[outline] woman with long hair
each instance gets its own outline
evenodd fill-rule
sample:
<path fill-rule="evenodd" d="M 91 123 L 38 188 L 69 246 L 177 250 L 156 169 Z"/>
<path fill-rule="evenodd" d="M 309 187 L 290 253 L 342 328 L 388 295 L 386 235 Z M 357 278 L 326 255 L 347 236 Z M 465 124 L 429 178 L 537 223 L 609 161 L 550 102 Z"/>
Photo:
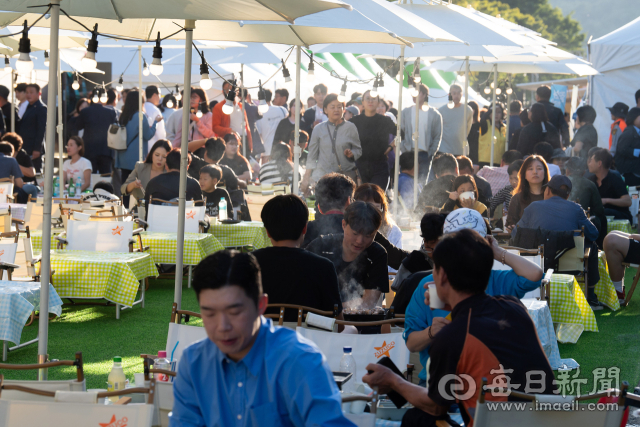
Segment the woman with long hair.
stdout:
<path fill-rule="evenodd" d="M 480 123 L 480 130 L 478 154 L 478 163 L 482 166 L 491 164 L 492 128 L 493 107 L 481 116 Z M 505 152 L 506 136 L 506 128 L 504 124 L 504 109 L 500 103 L 497 103 L 495 107 L 495 124 L 493 124 L 495 128 L 495 143 L 493 146 L 493 165 L 500 165 L 502 156 Z"/>
<path fill-rule="evenodd" d="M 291 131 L 295 129 L 295 113 L 297 112 L 300 116 L 300 129 L 306 128 L 306 123 L 303 118 L 304 110 L 301 100 L 298 104 L 298 108 L 296 108 L 296 99 L 292 99 L 289 104 L 289 116 L 283 119 L 279 122 L 274 135 L 274 142 L 281 142 L 288 143 Z"/>
<path fill-rule="evenodd" d="M 480 131 L 480 112 L 479 105 L 474 101 L 469 101 L 468 104 L 473 110 L 472 117 L 472 125 L 470 130 L 468 136 L 467 140 L 469 145 L 469 157 L 474 164 L 478 164 L 478 150 Z"/>
<path fill-rule="evenodd" d="M 148 151 L 148 141 L 155 135 L 157 123 L 163 119 L 160 114 L 151 126 L 148 123 L 148 119 L 144 112 L 144 106 L 142 112 L 139 111 L 139 97 L 142 97 L 142 104 L 144 104 L 144 97 L 139 91 L 131 90 L 128 94 L 119 119 L 120 125 L 126 127 L 127 149 L 116 153 L 116 167 L 121 170 L 121 181 L 125 183 L 133 170 L 139 158 L 139 114 L 143 114 L 142 127 L 142 133 L 143 145 L 142 149 L 143 157 Z"/>
<path fill-rule="evenodd" d="M 278 142 L 274 141 L 269 161 L 263 165 L 260 170 L 259 179 L 261 184 L 265 183 L 268 184 L 270 183 L 293 182 L 293 166 L 291 149 L 289 145 L 282 142 Z"/>
<path fill-rule="evenodd" d="M 84 140 L 78 136 L 73 136 L 69 138 L 67 145 L 67 153 L 69 158 L 63 162 L 63 179 L 66 184 L 71 177 L 76 183 L 78 179 L 82 179 L 81 191 L 85 191 L 91 184 L 92 163 L 84 157 L 85 151 Z"/>
<path fill-rule="evenodd" d="M 207 139 L 215 136 L 212 125 L 212 113 L 209 108 L 209 102 L 205 91 L 200 88 L 194 88 L 191 90 L 190 105 L 190 122 L 188 136 L 188 142 L 199 140 L 204 144 Z M 182 121 L 179 121 L 176 131 L 176 135 L 172 144 L 174 148 L 180 148 L 182 140 Z M 190 143 L 189 150 L 198 154 L 195 150 L 201 147 L 194 147 Z"/>
<path fill-rule="evenodd" d="M 77 102 L 73 112 L 69 116 L 67 123 L 67 129 L 68 137 L 79 135 L 81 137 L 85 130 L 79 130 L 77 123 L 81 110 L 89 106 L 89 100 L 86 98 L 80 98 Z"/>
<path fill-rule="evenodd" d="M 486 217 L 488 216 L 488 210 L 485 204 L 478 201 L 478 192 L 474 177 L 470 175 L 460 175 L 454 179 L 452 187 L 454 191 L 450 193 L 449 200 L 442 206 L 442 211 L 452 212 L 453 211 L 460 208 L 469 208 L 477 211 L 482 215 Z M 474 197 L 462 197 L 462 194 L 472 192 Z"/>
<path fill-rule="evenodd" d="M 127 179 L 121 186 L 121 192 L 124 197 L 132 195 L 138 200 L 144 199 L 144 192 L 147 185 L 150 180 L 155 177 L 166 172 L 166 157 L 172 148 L 169 140 L 161 139 L 154 144 L 148 154 L 144 162 L 137 162 L 134 169 L 129 175 Z"/>
<path fill-rule="evenodd" d="M 561 148 L 558 129 L 549 122 L 546 107 L 541 103 L 534 103 L 529 111 L 529 116 L 531 123 L 527 124 L 520 132 L 517 147 L 516 149 L 524 156 L 533 154 L 534 150 L 534 146 L 540 142 L 548 142 L 554 149 Z"/>
<path fill-rule="evenodd" d="M 251 166 L 249 162 L 241 153 L 242 144 L 240 136 L 236 132 L 232 132 L 224 136 L 224 140 L 226 144 L 224 156 L 219 162 L 219 164 L 225 165 L 232 169 L 238 178 L 247 182 L 251 181 L 252 177 Z"/>
<path fill-rule="evenodd" d="M 518 175 L 519 182 L 513 193 L 514 194 L 509 205 L 506 226 L 509 233 L 522 217 L 525 208 L 529 206 L 532 202 L 544 200 L 544 191 L 543 186 L 548 183 L 550 179 L 548 165 L 542 156 L 536 155 L 532 155 L 527 158 L 520 169 Z"/>

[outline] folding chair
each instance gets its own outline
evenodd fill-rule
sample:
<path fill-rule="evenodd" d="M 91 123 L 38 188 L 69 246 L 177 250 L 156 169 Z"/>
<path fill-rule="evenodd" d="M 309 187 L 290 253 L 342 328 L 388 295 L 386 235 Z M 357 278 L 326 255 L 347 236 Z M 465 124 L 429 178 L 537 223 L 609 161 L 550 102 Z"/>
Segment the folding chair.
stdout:
<path fill-rule="evenodd" d="M 56 237 L 58 241 L 58 249 L 78 250 L 95 252 L 99 251 L 120 253 L 143 252 L 149 248 L 143 246 L 140 234 L 141 228 L 134 230 L 134 222 L 130 221 L 125 222 L 113 221 L 81 221 L 69 220 L 67 230 Z M 123 307 L 116 303 L 116 319 L 120 319 L 120 311 L 140 304 L 144 309 L 145 301 L 145 284 L 140 280 L 141 298 L 133 303 L 131 307 Z M 71 304 L 77 304 L 70 298 Z M 137 236 L 137 244 L 133 236 Z"/>
<path fill-rule="evenodd" d="M 147 225 L 146 229 L 150 232 L 177 232 L 178 214 L 178 202 L 167 201 L 160 199 L 153 199 L 151 196 L 147 211 L 148 211 L 146 223 Z M 187 206 L 185 213 L 185 232 L 194 233 L 200 233 L 204 232 L 204 228 L 208 226 L 208 221 L 205 220 L 206 206 L 196 206 L 195 203 L 202 203 L 206 204 L 206 200 L 194 202 Z M 165 204 L 163 205 L 157 205 L 150 203 L 154 201 Z"/>
<path fill-rule="evenodd" d="M 583 282 L 583 291 L 586 297 L 587 294 L 586 289 L 588 282 L 588 261 L 591 254 L 591 247 L 586 245 L 585 244 L 584 227 L 581 228 L 583 229 L 574 231 L 574 239 L 575 247 L 567 251 L 561 255 L 558 261 L 558 273 L 571 274 L 575 276 L 578 280 Z M 597 257 L 597 253 L 592 255 Z"/>
<path fill-rule="evenodd" d="M 14 176 L 9 177 L 0 179 L 0 203 L 14 202 L 14 192 L 13 194 L 14 186 Z"/>
<path fill-rule="evenodd" d="M 12 217 L 11 210 L 11 206 L 7 206 L 6 208 L 0 208 L 0 233 L 9 232 L 13 231 L 14 229 L 18 230 L 19 226 L 24 225 L 24 221 Z"/>
<path fill-rule="evenodd" d="M 622 264 L 625 268 L 630 267 L 634 268 L 637 270 L 635 275 L 631 286 L 625 298 L 624 302 L 620 304 L 622 307 L 626 307 L 629 303 L 636 287 L 640 278 L 640 265 L 636 264 L 622 263 Z"/>
<path fill-rule="evenodd" d="M 169 427 L 169 413 L 172 411 L 174 402 L 173 389 L 173 380 L 178 373 L 171 370 L 157 369 L 153 368 L 155 361 L 155 356 L 144 354 L 140 356 L 144 359 L 144 373 L 145 383 L 151 380 L 152 376 L 159 374 L 166 375 L 172 379 L 169 381 L 156 381 L 156 391 L 154 403 L 154 412 L 152 426 Z"/>
<path fill-rule="evenodd" d="M 313 308 L 304 306 L 300 306 L 292 304 L 279 304 L 276 303 L 272 304 L 268 304 L 267 308 L 279 308 L 279 314 L 265 314 L 264 318 L 278 319 L 278 325 L 288 327 L 293 329 L 302 326 L 303 318 L 304 313 L 313 313 L 321 316 L 337 318 L 338 314 L 338 305 L 335 303 L 333 311 L 323 311 Z M 287 308 L 299 310 L 298 311 L 297 325 L 295 322 L 284 322 L 284 313 Z"/>
<path fill-rule="evenodd" d="M 620 427 L 625 409 L 628 384 L 624 381 L 621 390 L 612 390 L 605 392 L 577 397 L 571 396 L 529 394 L 511 390 L 510 395 L 524 402 L 498 405 L 486 400 L 486 393 L 487 379 L 483 378 L 479 396 L 476 405 L 473 427 L 503 427 L 516 425 L 520 427 L 535 427 L 539 426 L 552 427 L 578 426 L 585 427 Z M 593 404 L 579 403 L 581 402 L 613 396 L 618 396 L 617 406 L 604 406 L 603 410 L 594 410 L 586 407 Z"/>
<path fill-rule="evenodd" d="M 510 246 L 500 246 L 507 251 L 526 258 L 531 261 L 545 271 L 544 260 L 544 245 L 540 245 L 537 249 L 527 249 Z M 545 276 L 542 281 L 541 287 L 536 290 L 528 292 L 522 299 L 530 298 L 542 300 L 546 300 L 549 305 L 550 303 L 550 276 L 553 272 L 553 269 L 545 272 Z M 511 267 L 494 260 L 494 264 L 493 269 L 503 270 L 508 269 L 509 271 Z"/>
<path fill-rule="evenodd" d="M 18 246 L 19 232 L 15 231 L 16 232 L 10 232 L 0 233 L 0 272 L 1 270 L 0 279 L 3 280 L 12 280 L 13 271 L 19 268 L 19 265 L 15 264 L 15 260 L 17 252 Z"/>
<path fill-rule="evenodd" d="M 86 383 L 84 375 L 82 352 L 76 352 L 74 360 L 51 361 L 38 364 L 0 364 L 0 372 L 5 372 L 9 370 L 31 370 L 35 373 L 40 369 L 47 369 L 60 366 L 76 366 L 76 379 L 70 380 L 40 381 L 20 380 L 3 380 L 4 386 L 15 386 L 32 388 L 51 392 L 60 391 L 73 391 L 77 392 L 86 391 Z M 22 392 L 20 389 L 10 389 L 3 387 L 0 396 L 1 400 L 53 401 L 50 396 L 35 395 Z"/>
<path fill-rule="evenodd" d="M 74 425 L 102 425 L 106 426 L 151 427 L 153 412 L 153 404 L 155 393 L 155 380 L 151 378 L 149 387 L 139 387 L 110 392 L 100 392 L 46 391 L 34 388 L 6 384 L 2 384 L 2 376 L 0 376 L 0 393 L 4 390 L 18 390 L 24 393 L 51 398 L 55 401 L 40 401 L 4 400 L 0 394 L 0 427 L 17 427 L 41 425 L 61 426 Z M 146 394 L 146 403 L 138 404 L 130 404 L 132 398 L 127 396 L 142 393 Z M 121 397 L 112 405 L 106 405 L 98 400 L 113 397 Z"/>

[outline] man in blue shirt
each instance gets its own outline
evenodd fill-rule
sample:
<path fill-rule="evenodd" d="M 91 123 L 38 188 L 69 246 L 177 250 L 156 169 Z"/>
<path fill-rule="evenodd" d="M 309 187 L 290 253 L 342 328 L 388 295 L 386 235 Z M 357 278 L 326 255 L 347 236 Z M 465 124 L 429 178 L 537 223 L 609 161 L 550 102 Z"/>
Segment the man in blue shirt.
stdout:
<path fill-rule="evenodd" d="M 35 201 L 38 192 L 36 187 L 32 185 L 24 186 L 23 175 L 17 160 L 13 157 L 14 147 L 8 142 L 0 141 L 0 179 L 13 176 L 14 180 L 14 190 L 17 194 L 17 202 L 22 204 L 27 203 L 30 194 Z"/>
<path fill-rule="evenodd" d="M 544 200 L 531 203 L 524 211 L 523 215 L 512 232 L 512 237 L 516 235 L 517 227 L 532 229 L 540 229 L 552 231 L 564 231 L 581 230 L 584 226 L 585 247 L 591 245 L 591 255 L 588 259 L 588 292 L 587 299 L 593 310 L 602 310 L 603 308 L 595 293 L 595 285 L 599 281 L 598 264 L 598 249 L 595 243 L 599 235 L 597 228 L 587 217 L 581 206 L 568 200 L 572 187 L 572 182 L 568 177 L 561 175 L 555 175 L 544 187 Z"/>
<path fill-rule="evenodd" d="M 199 264 L 194 273 L 193 286 L 199 301 L 203 322 L 208 338 L 195 343 L 184 350 L 174 385 L 174 405 L 170 421 L 173 427 L 188 426 L 226 427 L 231 426 L 333 426 L 355 427 L 342 414 L 340 394 L 325 358 L 316 346 L 289 329 L 273 326 L 271 321 L 263 317 L 269 298 L 262 291 L 260 267 L 254 255 L 223 250 L 209 256 Z"/>
<path fill-rule="evenodd" d="M 496 261 L 501 261 L 513 269 L 509 270 L 492 270 L 487 287 L 485 292 L 489 295 L 509 295 L 521 298 L 528 292 L 540 288 L 543 272 L 541 268 L 527 259 L 511 253 L 499 247 L 495 239 L 487 235 L 487 229 L 485 221 L 477 211 L 465 208 L 460 208 L 448 215 L 443 228 L 444 234 L 450 234 L 466 228 L 473 229 L 490 242 Z M 433 309 L 425 303 L 425 289 L 428 283 L 433 283 L 433 274 L 422 280 L 414 292 L 405 314 L 405 330 L 403 336 L 410 352 L 420 352 L 420 359 L 423 369 L 419 374 L 420 384 L 426 384 L 426 365 L 429 358 L 429 348 L 434 336 L 448 323 L 449 308 L 441 309 Z"/>
<path fill-rule="evenodd" d="M 415 204 L 413 197 L 414 178 L 415 164 L 414 151 L 406 152 L 400 155 L 399 164 L 401 172 L 398 179 L 398 190 L 407 211 L 412 212 Z M 421 192 L 422 186 L 419 181 L 418 196 Z"/>

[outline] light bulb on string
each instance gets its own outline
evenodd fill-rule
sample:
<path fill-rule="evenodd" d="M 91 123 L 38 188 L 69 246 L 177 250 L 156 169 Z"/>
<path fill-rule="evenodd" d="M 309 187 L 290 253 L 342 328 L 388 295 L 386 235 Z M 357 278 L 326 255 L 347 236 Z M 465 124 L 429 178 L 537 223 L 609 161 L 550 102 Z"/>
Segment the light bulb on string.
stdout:
<path fill-rule="evenodd" d="M 119 92 L 122 92 L 124 88 L 123 85 L 123 78 L 122 74 L 119 78 L 118 83 L 116 86 L 116 90 Z"/>
<path fill-rule="evenodd" d="M 341 86 L 341 90 L 339 95 L 337 99 L 340 102 L 344 102 L 346 101 L 347 81 L 346 77 L 345 77 L 343 85 Z"/>
<path fill-rule="evenodd" d="M 10 73 L 12 69 L 11 66 L 10 61 L 7 55 L 5 55 L 5 62 L 4 71 L 8 73 L 9 71 Z"/>
<path fill-rule="evenodd" d="M 282 65 L 282 71 L 285 82 L 285 84 L 288 83 L 292 82 L 292 80 L 289 71 L 284 63 L 284 61 L 285 60 L 281 59 Z"/>
<path fill-rule="evenodd" d="M 176 84 L 176 91 L 175 100 L 179 102 L 182 98 L 182 96 L 179 89 L 179 85 Z"/>
<path fill-rule="evenodd" d="M 309 64 L 307 68 L 307 81 L 310 82 L 314 82 L 315 80 L 315 73 L 313 57 L 313 53 L 311 53 L 310 60 Z"/>
<path fill-rule="evenodd" d="M 142 73 L 144 77 L 149 76 L 150 72 L 147 64 L 145 59 L 143 57 L 143 69 Z"/>
<path fill-rule="evenodd" d="M 494 84 L 492 81 L 490 84 L 490 88 L 493 89 L 494 89 Z"/>
<path fill-rule="evenodd" d="M 78 90 L 80 87 L 80 83 L 79 83 L 77 74 L 75 74 L 74 77 L 72 84 L 72 86 L 71 84 L 73 90 Z"/>
<path fill-rule="evenodd" d="M 376 76 L 374 80 L 373 87 L 374 88 L 370 91 L 370 95 L 373 99 L 374 98 L 378 96 L 378 85 L 379 87 L 378 80 L 378 76 Z"/>
<path fill-rule="evenodd" d="M 450 92 L 448 96 L 448 101 L 447 106 L 449 109 L 453 109 L 455 105 L 453 101 L 452 95 Z"/>
<path fill-rule="evenodd" d="M 414 85 L 410 90 L 410 94 L 413 98 L 417 98 L 419 94 L 419 90 L 417 85 Z"/>
<path fill-rule="evenodd" d="M 168 108 L 173 108 L 174 106 L 174 104 L 172 100 L 170 98 L 168 101 L 167 99 L 166 106 Z"/>
<path fill-rule="evenodd" d="M 496 95 L 500 95 L 502 92 L 501 88 L 499 87 L 498 87 L 495 89 Z"/>
<path fill-rule="evenodd" d="M 208 66 L 204 56 L 204 54 L 202 54 L 202 62 L 200 66 L 200 75 L 201 73 L 200 86 L 201 88 L 206 91 L 212 87 L 212 82 L 209 76 L 208 71 Z"/>
<path fill-rule="evenodd" d="M 45 50 L 44 53 L 44 65 L 47 67 L 49 67 L 50 63 L 49 56 L 49 51 Z"/>
<path fill-rule="evenodd" d="M 513 89 L 509 86 L 507 86 L 506 91 L 505 91 L 507 95 L 511 95 L 513 93 Z"/>
<path fill-rule="evenodd" d="M 233 114 L 235 101 L 236 93 L 235 91 L 236 87 L 236 81 L 229 81 L 231 87 L 228 93 L 227 92 L 225 103 L 222 108 L 222 112 L 227 115 Z"/>
<path fill-rule="evenodd" d="M 484 89 L 484 93 L 488 95 L 491 93 L 491 88 L 488 84 Z"/>
<path fill-rule="evenodd" d="M 101 91 L 101 94 L 99 99 L 101 103 L 105 104 L 108 100 L 107 92 L 105 86 L 103 82 L 103 87 Z"/>
<path fill-rule="evenodd" d="M 265 98 L 265 94 L 264 90 L 262 86 L 261 80 L 259 80 L 259 84 L 258 99 L 259 101 L 258 110 L 260 114 L 264 114 L 268 111 L 269 107 L 269 106 L 266 102 Z"/>
<path fill-rule="evenodd" d="M 24 22 L 24 28 L 22 32 L 22 36 L 19 42 L 19 57 L 16 63 L 16 70 L 21 74 L 26 74 L 33 70 L 34 65 L 29 55 L 31 51 L 30 45 L 30 41 L 28 37 L 28 27 L 26 19 Z"/>
<path fill-rule="evenodd" d="M 99 101 L 99 97 L 98 92 L 100 92 L 96 89 L 94 89 L 94 93 L 92 98 L 92 102 L 94 103 L 98 103 Z"/>
<path fill-rule="evenodd" d="M 87 50 L 84 56 L 81 61 L 83 67 L 86 71 L 95 69 L 97 65 L 97 62 L 95 58 L 95 54 L 97 53 L 98 45 L 97 37 L 98 35 L 98 24 L 95 24 L 94 29 L 92 33 L 91 39 L 88 41 Z"/>
<path fill-rule="evenodd" d="M 153 50 L 153 60 L 149 68 L 151 74 L 156 76 L 160 75 L 163 71 L 162 58 L 162 53 L 160 33 L 159 31 L 156 42 L 156 45 Z"/>
<path fill-rule="evenodd" d="M 201 118 L 203 115 L 202 111 L 200 110 L 199 109 L 196 113 L 196 117 L 199 118 Z"/>
<path fill-rule="evenodd" d="M 420 66 L 421 61 L 419 57 L 415 59 L 413 73 L 414 74 L 413 78 L 415 83 L 421 83 Z"/>
<path fill-rule="evenodd" d="M 429 96 L 425 96 L 425 99 L 423 104 L 421 108 L 423 110 L 421 111 L 427 112 L 429 110 L 428 97 Z"/>

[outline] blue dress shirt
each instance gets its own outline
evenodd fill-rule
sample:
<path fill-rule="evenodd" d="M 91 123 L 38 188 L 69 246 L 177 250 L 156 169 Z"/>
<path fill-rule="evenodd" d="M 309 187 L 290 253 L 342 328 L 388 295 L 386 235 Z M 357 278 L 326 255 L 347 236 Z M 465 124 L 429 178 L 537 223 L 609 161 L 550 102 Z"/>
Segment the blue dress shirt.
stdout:
<path fill-rule="evenodd" d="M 128 145 L 126 151 L 118 151 L 116 154 L 116 167 L 129 170 L 133 170 L 135 168 L 135 164 L 139 161 L 139 125 L 138 112 L 135 112 L 130 121 L 126 124 L 127 142 Z M 143 134 L 143 162 L 148 152 L 148 142 L 155 134 L 156 130 L 156 126 L 158 122 L 154 121 L 152 125 L 149 125 L 147 116 L 143 114 L 142 126 Z"/>
<path fill-rule="evenodd" d="M 225 356 L 211 340 L 205 339 L 195 343 L 185 350 L 179 363 L 178 374 L 174 383 L 174 404 L 170 426 L 208 427 L 255 426 L 265 427 L 308 426 L 356 427 L 342 414 L 340 393 L 325 358 L 313 343 L 301 337 L 294 331 L 273 325 L 271 320 L 262 318 L 262 324 L 252 348 L 242 360 L 235 362 Z"/>
<path fill-rule="evenodd" d="M 417 331 L 423 331 L 432 324 L 433 318 L 438 317 L 446 317 L 450 311 L 439 309 L 432 309 L 424 303 L 424 296 L 425 290 L 423 287 L 425 283 L 433 281 L 433 275 L 430 275 L 422 280 L 414 292 L 405 313 L 405 329 L 403 336 L 406 342 L 410 334 Z M 502 295 L 510 295 L 520 298 L 524 297 L 527 292 L 535 290 L 541 286 L 541 281 L 531 281 L 523 277 L 519 276 L 512 270 L 492 270 L 486 290 L 486 294 L 493 296 Z M 429 346 L 420 352 L 420 360 L 423 368 L 419 375 L 420 379 L 426 380 L 426 365 L 429 358 Z"/>

